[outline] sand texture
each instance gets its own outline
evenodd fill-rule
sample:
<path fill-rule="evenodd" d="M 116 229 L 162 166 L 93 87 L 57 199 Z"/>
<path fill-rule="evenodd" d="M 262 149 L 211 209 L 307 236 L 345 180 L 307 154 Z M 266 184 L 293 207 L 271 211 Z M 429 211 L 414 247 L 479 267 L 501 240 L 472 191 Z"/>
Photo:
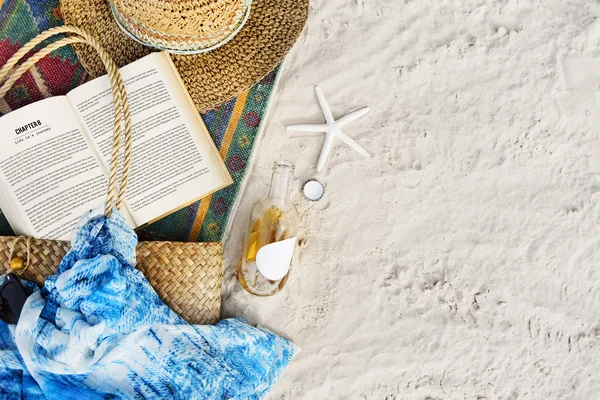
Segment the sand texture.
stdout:
<path fill-rule="evenodd" d="M 600 15 L 600 2 L 577 0 L 420 1 L 402 0 L 313 0 L 307 28 L 286 61 L 281 80 L 252 165 L 252 171 L 225 244 L 223 317 L 238 315 L 255 324 L 265 325 L 303 347 L 268 398 L 274 399 L 600 399 Z M 234 278 L 250 208 L 268 191 L 272 162 L 283 157 L 297 164 L 292 196 L 301 217 L 301 243 L 286 290 L 271 298 L 257 298 L 246 293 Z M 344 128 L 375 157 L 364 158 L 337 141 L 326 169 L 317 175 L 315 168 L 324 137 L 293 138 L 284 129 L 289 124 L 324 122 L 312 87 L 321 86 L 336 118 L 368 104 L 372 113 Z M 301 183 L 314 176 L 326 185 L 324 199 L 311 204 L 300 196 Z"/>

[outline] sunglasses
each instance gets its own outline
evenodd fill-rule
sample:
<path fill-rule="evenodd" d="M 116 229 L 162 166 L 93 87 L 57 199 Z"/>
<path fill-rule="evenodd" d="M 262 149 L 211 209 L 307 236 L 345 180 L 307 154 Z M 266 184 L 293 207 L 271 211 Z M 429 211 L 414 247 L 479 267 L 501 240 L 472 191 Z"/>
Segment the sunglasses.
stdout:
<path fill-rule="evenodd" d="M 8 324 L 16 324 L 18 321 L 23 307 L 28 296 L 24 288 L 18 279 L 14 274 L 7 274 L 4 282 L 0 287 L 0 319 Z"/>

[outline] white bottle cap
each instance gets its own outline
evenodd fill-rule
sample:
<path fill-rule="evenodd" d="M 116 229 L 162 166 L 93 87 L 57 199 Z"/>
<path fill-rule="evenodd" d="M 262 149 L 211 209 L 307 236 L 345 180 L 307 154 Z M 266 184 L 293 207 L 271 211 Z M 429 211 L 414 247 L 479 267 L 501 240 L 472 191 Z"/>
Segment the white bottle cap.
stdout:
<path fill-rule="evenodd" d="M 324 193 L 324 188 L 322 184 L 314 179 L 306 181 L 303 187 L 303 193 L 306 198 L 311 201 L 318 201 L 323 197 Z"/>

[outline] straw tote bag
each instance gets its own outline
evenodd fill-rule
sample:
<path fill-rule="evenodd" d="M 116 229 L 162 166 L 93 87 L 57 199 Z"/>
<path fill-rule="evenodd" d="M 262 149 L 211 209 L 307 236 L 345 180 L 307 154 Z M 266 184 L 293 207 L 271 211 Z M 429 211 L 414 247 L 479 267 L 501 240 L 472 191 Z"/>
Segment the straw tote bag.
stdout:
<path fill-rule="evenodd" d="M 189 322 L 195 324 L 208 324 L 217 322 L 220 315 L 222 269 L 222 249 L 219 243 L 139 242 L 137 249 L 137 267 L 145 276 L 165 303 Z M 116 65 L 97 40 L 78 27 L 60 26 L 41 33 L 13 55 L 0 70 L 0 98 L 4 96 L 12 86 L 29 68 L 46 55 L 63 46 L 78 43 L 88 44 L 98 52 L 110 79 L 114 105 L 115 118 L 112 153 L 105 209 L 105 215 L 110 217 L 113 207 L 120 209 L 123 203 L 128 180 L 131 157 L 132 136 L 130 114 L 124 83 Z M 5 266 L 6 271 L 15 273 L 22 278 L 42 284 L 46 277 L 55 273 L 60 262 L 69 248 L 69 242 L 37 239 L 25 237 L 0 237 L 0 265 Z M 69 33 L 69 37 L 63 37 L 35 53 L 13 71 L 13 67 L 30 51 L 45 39 L 61 33 Z M 124 127 L 124 145 L 123 166 L 120 185 L 117 185 L 117 174 L 122 127 Z M 9 266 L 11 258 L 15 256 L 23 257 L 25 268 L 19 271 L 12 271 Z"/>

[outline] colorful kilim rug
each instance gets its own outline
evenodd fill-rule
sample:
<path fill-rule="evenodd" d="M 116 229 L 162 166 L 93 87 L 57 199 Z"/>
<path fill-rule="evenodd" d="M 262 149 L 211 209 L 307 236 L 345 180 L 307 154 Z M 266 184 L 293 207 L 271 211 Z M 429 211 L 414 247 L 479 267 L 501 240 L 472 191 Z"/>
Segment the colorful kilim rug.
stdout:
<path fill-rule="evenodd" d="M 275 84 L 279 66 L 250 90 L 215 110 L 201 115 L 229 170 L 234 181 L 232 185 L 214 194 L 138 231 L 141 240 L 208 241 L 220 241 L 249 163 L 255 141 Z M 64 94 L 87 80 L 88 76 L 71 47 L 64 47 L 42 60 L 16 83 L 14 87 L 0 103 L 0 113 L 5 113 L 46 97 Z M 0 65 L 4 64 L 12 54 L 38 33 L 62 23 L 59 0 L 4 0 L 0 0 Z M 13 235 L 12 231 L 4 216 L 0 214 L 0 235 Z"/>

